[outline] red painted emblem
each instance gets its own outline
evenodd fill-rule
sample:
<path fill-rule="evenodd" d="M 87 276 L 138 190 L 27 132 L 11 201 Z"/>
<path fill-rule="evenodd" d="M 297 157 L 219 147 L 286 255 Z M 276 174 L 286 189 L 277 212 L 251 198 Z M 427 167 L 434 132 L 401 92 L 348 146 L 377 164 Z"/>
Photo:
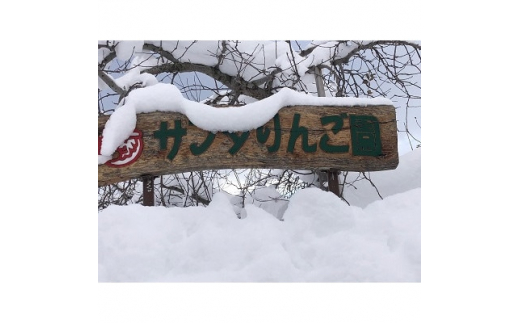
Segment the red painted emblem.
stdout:
<path fill-rule="evenodd" d="M 143 137 L 142 131 L 136 129 L 126 141 L 120 146 L 116 149 L 117 157 L 106 162 L 105 165 L 112 167 L 123 167 L 128 166 L 135 162 L 140 156 L 144 146 Z M 98 156 L 100 153 L 102 141 L 102 136 L 98 136 Z"/>

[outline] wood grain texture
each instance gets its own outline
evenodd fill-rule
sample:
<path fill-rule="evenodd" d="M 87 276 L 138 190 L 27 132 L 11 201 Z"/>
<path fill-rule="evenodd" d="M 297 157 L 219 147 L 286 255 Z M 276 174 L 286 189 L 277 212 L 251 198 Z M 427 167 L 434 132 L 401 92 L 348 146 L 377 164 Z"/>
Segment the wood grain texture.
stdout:
<path fill-rule="evenodd" d="M 314 106 L 293 106 L 282 108 L 278 114 L 280 128 L 275 129 L 275 118 L 260 128 L 264 131 L 252 130 L 245 134 L 240 132 L 233 134 L 219 132 L 215 134 L 212 143 L 205 149 L 199 145 L 211 142 L 211 133 L 191 125 L 187 117 L 182 114 L 170 112 L 156 112 L 137 115 L 137 129 L 143 132 L 144 149 L 138 160 L 129 166 L 116 168 L 105 165 L 98 165 L 98 186 L 106 185 L 145 175 L 162 175 L 209 169 L 254 168 L 277 169 L 333 169 L 343 171 L 374 171 L 395 169 L 398 164 L 398 149 L 395 110 L 393 106 L 345 107 Z M 350 121 L 352 116 L 369 116 L 377 119 L 380 136 L 380 153 L 376 156 L 355 155 Z M 178 151 L 171 161 L 168 157 L 174 145 L 174 138 L 167 138 L 166 149 L 160 149 L 160 141 L 157 135 L 162 123 L 166 122 L 167 129 L 173 129 L 177 119 L 187 133 L 182 137 Z M 108 116 L 98 117 L 98 135 L 101 136 Z M 300 132 L 295 132 L 295 115 L 299 118 L 297 124 L 300 128 Z M 242 146 L 232 141 L 247 137 Z M 325 147 L 326 144 L 338 151 L 332 152 Z M 304 132 L 308 135 L 307 145 L 304 144 Z M 342 124 L 340 129 L 334 129 L 340 120 Z M 265 131 L 269 131 L 269 136 L 261 134 Z M 291 150 L 291 140 L 294 144 Z"/>

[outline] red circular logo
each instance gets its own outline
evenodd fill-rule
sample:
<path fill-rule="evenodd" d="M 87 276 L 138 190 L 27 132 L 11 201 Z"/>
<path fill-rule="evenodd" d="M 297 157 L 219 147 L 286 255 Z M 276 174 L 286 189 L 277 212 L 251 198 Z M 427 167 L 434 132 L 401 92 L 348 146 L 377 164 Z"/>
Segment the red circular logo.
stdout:
<path fill-rule="evenodd" d="M 116 149 L 117 157 L 110 160 L 104 164 L 110 167 L 123 167 L 128 166 L 135 162 L 140 156 L 144 146 L 143 137 L 142 131 L 135 129 L 129 138 L 121 145 Z M 98 136 L 98 155 L 100 155 L 101 146 L 102 142 L 102 136 Z"/>

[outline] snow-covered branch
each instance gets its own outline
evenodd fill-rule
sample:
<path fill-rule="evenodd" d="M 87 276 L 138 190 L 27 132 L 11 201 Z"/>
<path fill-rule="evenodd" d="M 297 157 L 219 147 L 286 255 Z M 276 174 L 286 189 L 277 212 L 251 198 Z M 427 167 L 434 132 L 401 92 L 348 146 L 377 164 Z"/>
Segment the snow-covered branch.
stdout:
<path fill-rule="evenodd" d="M 340 57 L 332 60 L 331 65 L 335 65 L 344 64 L 348 63 L 352 56 L 364 50 L 373 49 L 377 46 L 410 46 L 417 50 L 418 55 L 421 49 L 421 45 L 415 42 L 408 41 L 390 40 L 383 40 L 381 41 L 371 41 L 353 42 L 355 45 L 355 49 L 351 50 L 348 54 L 343 57 Z"/>
<path fill-rule="evenodd" d="M 273 94 L 270 87 L 266 87 L 262 88 L 258 85 L 274 78 L 271 74 L 267 74 L 258 79 L 258 78 L 246 80 L 239 73 L 226 73 L 224 63 L 228 63 L 229 58 L 226 58 L 226 42 L 222 41 L 223 45 L 220 53 L 216 51 L 212 54 L 218 59 L 215 65 L 210 65 L 214 62 L 209 61 L 205 64 L 201 63 L 193 63 L 186 51 L 182 56 L 186 56 L 185 60 L 176 58 L 171 51 L 167 51 L 162 47 L 149 43 L 143 44 L 143 50 L 147 50 L 167 59 L 167 62 L 149 67 L 144 62 L 142 71 L 148 73 L 155 75 L 166 73 L 198 72 L 206 74 L 217 81 L 238 92 L 248 96 L 253 97 L 259 100 L 267 97 Z"/>
<path fill-rule="evenodd" d="M 107 74 L 100 69 L 98 69 L 98 77 L 113 91 L 120 95 L 124 94 L 125 91 L 120 87 L 119 87 L 113 79 Z"/>
<path fill-rule="evenodd" d="M 299 91 L 316 93 L 316 88 L 313 82 L 314 67 L 326 68 L 330 71 L 339 66 L 350 66 L 351 59 L 364 51 L 374 51 L 373 55 L 379 55 L 378 59 L 389 61 L 391 65 L 397 58 L 383 52 L 390 47 L 412 47 L 420 59 L 420 44 L 410 41 L 384 40 L 382 41 L 329 41 L 313 42 L 306 49 L 295 50 L 288 41 L 255 42 L 225 41 L 163 41 L 125 42 L 107 42 L 107 46 L 101 46 L 100 60 L 105 64 L 107 60 L 116 57 L 120 59 L 132 57 L 131 68 L 137 68 L 140 73 L 146 73 L 157 76 L 162 75 L 172 75 L 172 81 L 175 76 L 184 73 L 195 72 L 204 74 L 231 90 L 230 94 L 234 95 L 234 99 L 228 102 L 234 102 L 239 95 L 245 95 L 259 100 L 268 97 L 284 87 L 289 87 Z M 375 89 L 362 89 L 355 84 L 355 93 L 384 95 L 386 91 Z M 351 77 L 355 78 L 356 71 L 347 68 L 344 75 L 335 74 L 342 80 Z M 329 96 L 349 96 L 348 93 L 337 93 L 337 87 L 329 87 Z M 387 70 L 387 77 L 392 80 L 396 77 Z M 107 83 L 113 91 L 119 91 L 114 86 Z"/>

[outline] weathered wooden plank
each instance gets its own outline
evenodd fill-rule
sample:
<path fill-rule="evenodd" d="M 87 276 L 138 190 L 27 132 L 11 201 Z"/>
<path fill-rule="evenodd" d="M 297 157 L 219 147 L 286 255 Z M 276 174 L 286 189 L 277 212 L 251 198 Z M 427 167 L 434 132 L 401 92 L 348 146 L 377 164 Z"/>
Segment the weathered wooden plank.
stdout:
<path fill-rule="evenodd" d="M 210 169 L 253 168 L 289 169 L 334 169 L 344 171 L 373 171 L 394 169 L 398 166 L 397 130 L 394 106 L 343 107 L 323 106 L 316 107 L 306 106 L 283 107 L 276 116 L 262 127 L 247 132 L 229 133 L 224 132 L 212 133 L 196 127 L 182 114 L 170 112 L 152 112 L 138 115 L 136 129 L 142 132 L 142 139 L 136 134 L 126 147 L 122 147 L 114 154 L 116 158 L 98 167 L 98 185 L 105 185 L 144 175 L 160 175 Z M 108 117 L 98 117 L 98 134 L 100 137 Z M 132 153 L 137 156 L 136 148 L 141 144 L 143 148 L 138 158 L 128 164 L 126 162 L 132 161 Z"/>

